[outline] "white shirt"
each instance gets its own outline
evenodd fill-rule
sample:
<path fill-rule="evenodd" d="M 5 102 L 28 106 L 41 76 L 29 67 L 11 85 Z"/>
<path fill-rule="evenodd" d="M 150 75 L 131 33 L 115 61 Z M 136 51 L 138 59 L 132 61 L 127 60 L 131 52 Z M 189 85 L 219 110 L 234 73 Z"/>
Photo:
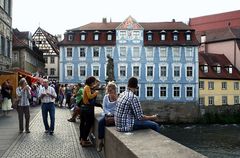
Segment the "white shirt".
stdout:
<path fill-rule="evenodd" d="M 45 96 L 41 98 L 41 102 L 44 103 L 56 102 L 55 101 L 55 97 L 56 99 L 57 95 L 54 88 L 50 86 L 49 85 L 47 89 L 44 87 L 40 89 L 38 97 L 39 97 L 43 94 L 50 93 L 53 97 L 54 95 L 54 98 L 48 95 L 45 95 Z"/>

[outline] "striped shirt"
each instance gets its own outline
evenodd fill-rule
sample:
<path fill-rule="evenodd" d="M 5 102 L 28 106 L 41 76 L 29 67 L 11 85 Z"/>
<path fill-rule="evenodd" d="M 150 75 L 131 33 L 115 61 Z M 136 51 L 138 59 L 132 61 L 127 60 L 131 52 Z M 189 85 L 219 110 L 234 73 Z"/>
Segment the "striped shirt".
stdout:
<path fill-rule="evenodd" d="M 131 90 L 127 89 L 125 92 L 121 93 L 117 101 L 116 109 L 115 114 L 115 121 L 116 129 L 121 132 L 126 132 L 131 131 L 133 130 L 134 120 L 141 120 L 143 117 L 143 112 L 138 98 Z"/>
<path fill-rule="evenodd" d="M 56 102 L 55 101 L 55 97 L 56 99 L 57 95 L 54 88 L 50 86 L 49 85 L 47 89 L 44 87 L 39 90 L 39 95 L 38 96 L 39 98 L 42 94 L 46 94 L 47 92 L 51 94 L 53 97 L 54 95 L 54 98 L 48 95 L 45 95 L 45 96 L 41 98 L 41 102 L 44 103 Z"/>
<path fill-rule="evenodd" d="M 29 90 L 23 90 L 22 87 L 18 87 L 16 90 L 16 93 L 17 95 L 20 99 L 19 105 L 17 106 L 29 106 L 30 105 L 29 100 L 31 97 L 31 91 L 30 93 L 31 90 L 29 86 Z"/>

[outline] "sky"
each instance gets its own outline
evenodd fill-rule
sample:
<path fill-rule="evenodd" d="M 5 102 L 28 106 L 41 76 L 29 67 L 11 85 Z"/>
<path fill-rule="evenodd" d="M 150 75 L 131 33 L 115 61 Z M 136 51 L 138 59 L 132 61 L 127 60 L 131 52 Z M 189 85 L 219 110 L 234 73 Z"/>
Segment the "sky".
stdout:
<path fill-rule="evenodd" d="M 93 22 L 101 22 L 103 18 L 107 18 L 108 21 L 112 20 L 112 22 L 123 22 L 128 16 L 132 16 L 137 22 L 164 22 L 171 21 L 173 19 L 187 23 L 190 18 L 232 11 L 240 9 L 240 0 L 117 0 L 119 1 L 113 0 L 12 0 L 13 4 L 12 17 L 12 27 L 17 28 L 21 31 L 29 31 L 33 34 L 39 26 L 53 35 L 61 34 L 63 35 L 67 30 L 78 27 Z"/>

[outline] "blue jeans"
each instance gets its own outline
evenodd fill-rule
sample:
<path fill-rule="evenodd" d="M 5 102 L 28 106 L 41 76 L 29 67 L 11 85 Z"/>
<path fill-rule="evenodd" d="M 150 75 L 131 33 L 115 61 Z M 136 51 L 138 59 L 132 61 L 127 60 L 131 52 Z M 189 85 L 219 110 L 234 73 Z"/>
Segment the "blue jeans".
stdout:
<path fill-rule="evenodd" d="M 104 138 L 105 130 L 105 116 L 102 116 L 100 120 L 99 119 L 98 128 L 98 137 L 99 139 L 103 139 Z"/>
<path fill-rule="evenodd" d="M 45 128 L 45 130 L 52 131 L 54 131 L 55 121 L 55 106 L 53 102 L 49 103 L 42 103 L 42 115 L 43 121 Z M 49 128 L 48 119 L 48 111 L 50 115 L 50 126 Z"/>
<path fill-rule="evenodd" d="M 148 120 L 134 120 L 133 130 L 145 129 L 149 129 L 149 128 L 159 133 L 160 133 L 160 126 L 155 122 Z"/>

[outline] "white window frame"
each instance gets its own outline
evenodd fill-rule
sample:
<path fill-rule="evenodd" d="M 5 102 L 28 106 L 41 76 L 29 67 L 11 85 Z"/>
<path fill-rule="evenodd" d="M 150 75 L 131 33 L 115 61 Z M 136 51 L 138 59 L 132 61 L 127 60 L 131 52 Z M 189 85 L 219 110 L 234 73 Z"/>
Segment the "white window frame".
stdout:
<path fill-rule="evenodd" d="M 68 41 L 73 41 L 73 35 L 72 34 L 68 34 Z"/>
<path fill-rule="evenodd" d="M 137 46 L 133 46 L 135 47 L 132 47 L 132 60 L 136 61 L 140 60 L 140 57 L 141 47 Z M 133 50 L 138 49 L 138 52 L 136 52 Z M 135 53 L 137 53 L 137 56 L 135 56 Z"/>
<path fill-rule="evenodd" d="M 112 41 L 113 39 L 113 35 L 110 33 L 108 33 L 107 36 L 107 41 Z"/>
<path fill-rule="evenodd" d="M 208 90 L 214 90 L 214 83 L 215 85 L 214 81 L 208 81 Z"/>
<path fill-rule="evenodd" d="M 160 39 L 161 41 L 165 41 L 166 39 L 166 33 L 161 33 L 160 35 Z"/>
<path fill-rule="evenodd" d="M 94 39 L 92 40 L 97 41 L 99 41 L 100 37 L 100 34 L 98 33 L 94 33 Z"/>
<path fill-rule="evenodd" d="M 160 80 L 164 82 L 165 81 L 168 79 L 168 74 L 169 76 L 168 71 L 169 67 L 168 69 L 168 63 L 160 63 L 159 66 L 159 76 Z M 166 76 L 161 76 L 161 72 L 162 68 L 161 70 L 162 67 L 166 67 Z"/>
<path fill-rule="evenodd" d="M 194 50 L 193 47 L 185 47 L 185 57 L 186 59 L 191 58 L 193 58 L 194 51 L 192 50 Z"/>
<path fill-rule="evenodd" d="M 192 34 L 188 33 L 186 35 L 186 41 L 191 41 L 191 35 Z"/>
<path fill-rule="evenodd" d="M 133 39 L 140 39 L 140 31 L 138 30 L 133 30 Z"/>
<path fill-rule="evenodd" d="M 223 90 L 227 90 L 227 83 L 228 82 L 224 81 L 221 83 L 222 89 Z"/>
<path fill-rule="evenodd" d="M 81 47 L 83 46 L 79 47 L 79 57 L 81 61 L 85 61 L 86 60 L 87 52 L 87 47 Z M 81 57 L 81 48 L 83 48 L 85 50 L 84 54 L 85 52 L 85 56 L 83 57 Z"/>
<path fill-rule="evenodd" d="M 139 79 L 141 76 L 141 64 L 135 63 L 136 64 L 132 64 L 131 68 L 132 66 L 132 76 L 133 76 Z M 139 76 L 135 76 L 134 73 L 134 67 L 139 67 Z"/>
<path fill-rule="evenodd" d="M 159 47 L 159 55 L 160 61 L 166 61 L 168 56 L 168 48 L 166 47 Z"/>
<path fill-rule="evenodd" d="M 199 104 L 200 106 L 204 106 L 205 104 L 205 97 L 199 97 Z"/>
<path fill-rule="evenodd" d="M 73 56 L 73 47 L 66 47 L 65 59 L 66 58 L 68 60 L 72 60 Z M 71 51 L 72 55 L 71 57 L 69 56 L 68 55 L 68 49 L 71 49 L 72 53 Z"/>
<path fill-rule="evenodd" d="M 155 89 L 155 85 L 153 84 L 145 84 L 145 97 L 147 100 L 151 100 L 155 97 L 154 96 L 155 92 L 154 94 Z M 147 96 L 148 88 L 148 87 L 152 87 L 152 96 Z"/>
<path fill-rule="evenodd" d="M 159 84 L 159 96 L 160 100 L 166 100 L 168 97 L 168 84 Z M 166 89 L 166 96 L 161 96 L 161 87 L 165 87 Z"/>
<path fill-rule="evenodd" d="M 234 85 L 234 90 L 239 90 L 239 82 L 238 81 L 233 83 Z"/>
<path fill-rule="evenodd" d="M 208 99 L 208 105 L 215 105 L 215 100 L 214 96 L 209 96 Z"/>
<path fill-rule="evenodd" d="M 145 65 L 145 70 L 146 74 L 145 72 L 146 76 L 147 81 L 153 81 L 154 80 L 155 72 L 155 65 L 153 63 L 149 63 Z M 148 71 L 148 67 L 151 67 L 149 66 L 153 67 L 153 76 L 147 76 L 147 71 L 148 73 L 147 69 Z"/>
<path fill-rule="evenodd" d="M 240 104 L 239 99 L 240 101 L 240 96 L 234 96 L 234 105 L 239 104 Z"/>
<path fill-rule="evenodd" d="M 79 64 L 78 67 L 78 76 L 80 80 L 82 80 L 86 79 L 87 75 L 87 64 Z M 81 67 L 84 67 L 85 69 L 85 75 L 83 76 L 81 76 L 81 72 L 79 71 L 81 71 Z"/>
<path fill-rule="evenodd" d="M 180 100 L 181 96 L 181 85 L 179 84 L 173 84 L 172 87 L 172 98 L 175 100 Z M 179 96 L 175 97 L 174 94 L 174 87 L 179 87 Z"/>
<path fill-rule="evenodd" d="M 153 34 L 152 33 L 148 33 L 147 35 L 147 39 L 148 41 L 152 41 L 153 39 Z"/>
<path fill-rule="evenodd" d="M 55 71 L 57 70 L 55 68 L 50 68 L 50 76 L 54 76 L 55 75 Z M 54 72 L 52 73 L 52 72 Z M 52 71 L 53 70 L 53 71 Z"/>
<path fill-rule="evenodd" d="M 145 49 L 147 61 L 153 61 L 154 57 L 155 48 L 153 47 L 145 47 Z M 152 56 L 149 56 L 149 55 L 151 52 Z M 149 51 L 150 49 L 151 51 L 152 52 Z M 149 52 L 150 52 L 150 53 L 149 54 Z"/>
<path fill-rule="evenodd" d="M 74 65 L 70 63 L 66 64 L 65 65 L 65 79 L 68 80 L 72 80 L 74 76 Z M 68 66 L 71 66 L 72 72 L 72 76 L 68 76 Z"/>
<path fill-rule="evenodd" d="M 125 60 L 126 60 L 127 57 L 128 47 L 124 46 L 120 46 L 119 49 L 119 60 L 122 60 L 120 61 Z M 121 49 L 125 49 L 125 52 L 121 52 Z M 120 54 L 125 53 L 125 55 L 123 56 Z"/>
<path fill-rule="evenodd" d="M 113 59 L 113 55 L 114 47 L 110 46 L 106 46 L 105 48 L 104 46 L 105 52 L 105 57 L 107 58 L 108 53 L 109 54 L 111 58 L 112 57 Z M 108 50 L 112 49 L 111 50 L 111 51 Z"/>
<path fill-rule="evenodd" d="M 195 70 L 194 72 L 195 69 L 194 64 L 190 63 L 186 63 L 185 66 L 185 77 L 187 81 L 192 81 L 194 78 Z M 188 67 L 191 67 L 192 69 L 192 76 L 188 76 L 187 72 L 188 74 Z"/>
<path fill-rule="evenodd" d="M 119 38 L 122 39 L 126 39 L 127 35 L 127 31 L 125 30 L 120 30 L 119 33 Z"/>
<path fill-rule="evenodd" d="M 80 34 L 80 39 L 81 41 L 85 41 L 86 39 L 86 34 Z"/>
<path fill-rule="evenodd" d="M 127 64 L 123 63 L 119 63 L 121 64 L 118 64 L 118 79 L 122 81 L 127 79 L 128 73 L 127 75 L 128 70 L 127 72 L 128 68 Z M 121 76 L 120 73 L 120 67 L 125 67 L 126 69 L 125 68 L 126 72 L 126 76 Z"/>
<path fill-rule="evenodd" d="M 205 82 L 206 81 L 201 81 L 200 79 L 199 84 L 199 88 L 200 90 L 204 90 Z"/>
<path fill-rule="evenodd" d="M 99 61 L 100 57 L 101 47 L 95 46 L 93 47 L 92 48 L 92 55 L 93 61 Z M 98 51 L 98 56 L 94 56 L 94 51 L 97 47 Z"/>
<path fill-rule="evenodd" d="M 91 65 L 91 75 L 97 78 L 98 80 L 100 77 L 100 70 L 101 68 L 99 63 L 95 63 Z M 94 67 L 98 67 L 98 76 L 95 76 L 94 73 Z"/>
<path fill-rule="evenodd" d="M 222 105 L 228 105 L 228 97 L 226 96 L 222 96 Z"/>
<path fill-rule="evenodd" d="M 177 83 L 181 78 L 182 72 L 181 73 L 182 68 L 182 64 L 178 63 L 173 63 L 172 66 L 172 75 L 173 81 L 174 79 Z M 174 75 L 175 67 L 179 67 L 179 76 L 176 76 Z"/>
<path fill-rule="evenodd" d="M 123 92 L 127 89 L 127 85 L 123 84 L 118 84 L 118 92 L 119 94 Z M 121 87 L 125 87 L 125 90 L 121 92 L 120 91 Z"/>
<path fill-rule="evenodd" d="M 193 100 L 195 96 L 194 95 L 194 89 L 195 91 L 194 87 L 195 89 L 194 85 L 185 85 L 185 96 L 186 100 L 190 101 L 191 100 L 192 101 Z M 187 96 L 188 88 L 192 88 L 192 96 Z"/>
<path fill-rule="evenodd" d="M 179 61 L 181 57 L 181 48 L 177 46 L 178 47 L 174 46 L 176 47 L 172 47 L 172 56 L 174 61 Z"/>

